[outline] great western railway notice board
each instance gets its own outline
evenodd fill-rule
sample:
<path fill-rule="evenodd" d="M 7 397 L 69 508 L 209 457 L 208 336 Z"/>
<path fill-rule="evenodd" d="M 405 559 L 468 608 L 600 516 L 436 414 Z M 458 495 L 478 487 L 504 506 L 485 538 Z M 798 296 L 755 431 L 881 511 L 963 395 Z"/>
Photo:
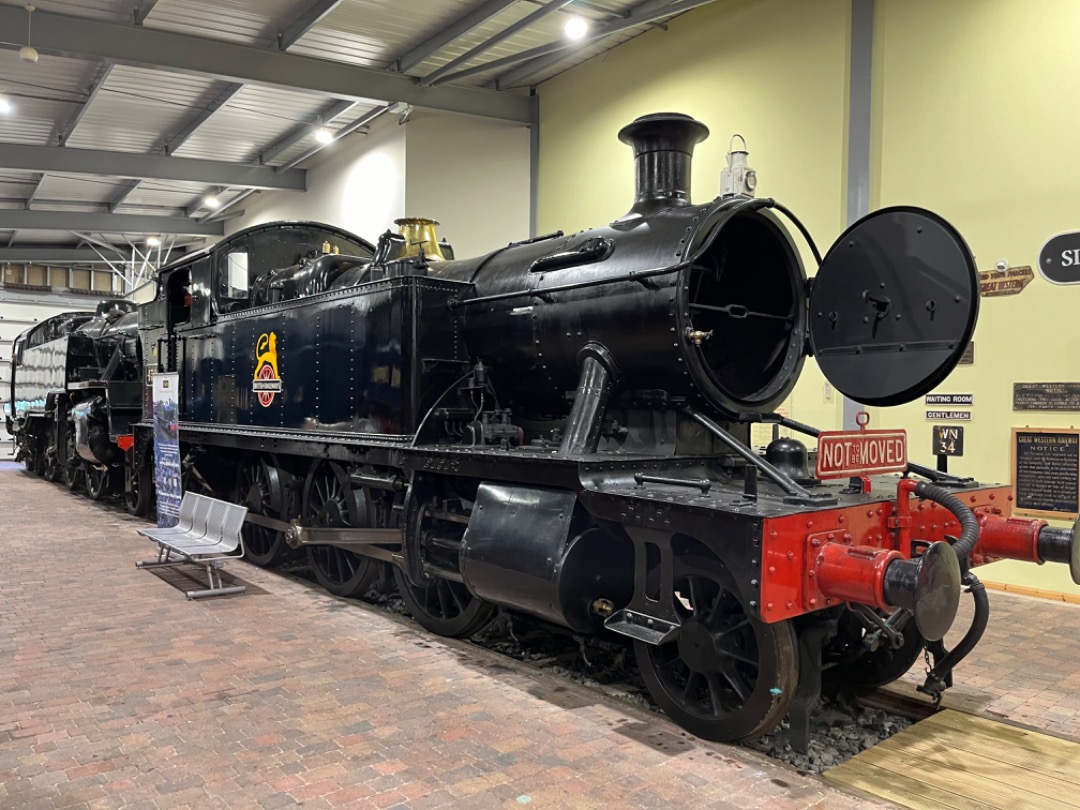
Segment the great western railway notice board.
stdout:
<path fill-rule="evenodd" d="M 1015 510 L 1031 516 L 1051 518 L 1076 518 L 1080 509 L 1080 429 L 1068 428 L 1012 428 L 1011 464 Z"/>

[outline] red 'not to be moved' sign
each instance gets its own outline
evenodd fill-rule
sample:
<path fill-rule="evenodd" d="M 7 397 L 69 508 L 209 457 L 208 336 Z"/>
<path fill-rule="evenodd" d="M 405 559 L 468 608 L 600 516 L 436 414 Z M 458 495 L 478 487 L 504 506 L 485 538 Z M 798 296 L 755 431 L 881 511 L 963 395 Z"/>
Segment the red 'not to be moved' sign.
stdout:
<path fill-rule="evenodd" d="M 902 472 L 907 469 L 906 430 L 859 430 L 855 431 L 823 432 L 819 435 L 816 474 L 817 478 L 830 478 L 851 477 L 894 472 Z"/>

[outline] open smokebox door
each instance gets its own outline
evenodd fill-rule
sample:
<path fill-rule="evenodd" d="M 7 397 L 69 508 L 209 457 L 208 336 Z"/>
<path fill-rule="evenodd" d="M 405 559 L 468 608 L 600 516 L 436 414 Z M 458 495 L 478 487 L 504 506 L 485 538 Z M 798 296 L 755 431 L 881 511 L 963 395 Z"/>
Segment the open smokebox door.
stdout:
<path fill-rule="evenodd" d="M 974 259 L 959 233 L 939 216 L 919 208 L 898 207 L 879 210 L 856 222 L 831 246 L 814 280 L 809 303 L 810 346 L 824 375 L 835 388 L 850 399 L 866 405 L 889 406 L 911 402 L 939 385 L 957 364 L 973 334 L 979 307 L 979 284 Z"/>

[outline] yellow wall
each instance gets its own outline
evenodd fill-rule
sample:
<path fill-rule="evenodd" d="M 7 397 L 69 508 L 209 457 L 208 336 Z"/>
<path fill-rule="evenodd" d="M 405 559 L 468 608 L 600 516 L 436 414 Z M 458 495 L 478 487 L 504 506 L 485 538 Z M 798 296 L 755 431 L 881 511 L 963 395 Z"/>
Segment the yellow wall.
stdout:
<path fill-rule="evenodd" d="M 990 270 L 999 259 L 1036 268 L 1040 247 L 1054 233 L 1080 229 L 1076 200 L 1080 171 L 1076 133 L 1080 128 L 1080 111 L 1071 100 L 1080 97 L 1080 53 L 1068 45 L 1080 38 L 1080 5 L 1073 0 L 1044 0 L 1036 6 L 1022 0 L 906 0 L 878 2 L 877 30 L 880 175 L 874 191 L 874 207 L 904 203 L 927 206 L 951 221 L 966 238 L 981 270 Z M 965 456 L 954 464 L 962 473 L 1008 481 L 1010 426 L 1065 426 L 1080 424 L 1080 414 L 1012 411 L 1012 381 L 1074 381 L 1080 379 L 1080 360 L 1075 349 L 1080 338 L 1080 286 L 1053 286 L 1038 276 L 1020 295 L 983 299 L 976 334 L 975 365 L 958 367 L 938 391 L 975 393 L 972 420 L 966 429 Z M 930 425 L 920 402 L 880 415 L 879 419 L 908 428 L 915 449 L 930 445 Z"/>
<path fill-rule="evenodd" d="M 729 135 L 738 130 L 749 140 L 750 163 L 760 174 L 759 196 L 775 196 L 803 218 L 824 252 L 843 228 L 850 21 L 848 0 L 719 0 L 569 71 L 540 86 L 539 230 L 576 229 L 608 222 L 628 209 L 634 192 L 631 151 L 616 140 L 617 130 L 638 115 L 660 111 L 686 112 L 708 124 L 713 134 L 694 155 L 693 188 L 696 202 L 715 195 Z M 1080 111 L 1073 102 L 1080 94 L 1080 4 L 1073 0 L 949 0 L 877 0 L 875 13 L 874 114 L 872 161 L 872 208 L 901 204 L 925 206 L 945 216 L 964 234 L 983 271 L 1005 258 L 1012 266 L 1036 265 L 1040 247 L 1054 233 L 1080 229 L 1076 202 L 1080 181 Z M 1080 287 L 1056 287 L 1038 277 L 1021 295 L 982 300 L 974 365 L 958 367 L 938 391 L 974 393 L 973 420 L 966 424 L 965 457 L 953 460 L 952 469 L 987 480 L 1008 481 L 1010 427 L 1080 425 L 1080 413 L 1017 413 L 1011 410 L 1012 381 L 1080 381 Z M 839 397 L 826 402 L 823 379 L 811 361 L 788 406 L 794 417 L 828 428 L 840 427 Z M 912 456 L 930 461 L 930 427 L 922 401 L 898 408 L 874 410 L 874 425 L 906 427 Z M 1003 563 L 988 569 L 990 577 L 1076 593 L 1062 567 Z"/>
<path fill-rule="evenodd" d="M 1040 248 L 1052 234 L 1080 229 L 1077 195 L 1080 184 L 1080 155 L 1076 134 L 1080 129 L 1080 52 L 1072 46 L 1080 39 L 1080 5 L 1073 0 L 1042 0 L 1037 4 L 1016 0 L 884 0 L 878 3 L 875 44 L 878 126 L 876 134 L 880 173 L 874 188 L 874 207 L 903 203 L 927 206 L 949 219 L 967 239 L 981 270 L 990 270 L 999 259 L 1036 268 Z M 983 299 L 975 339 L 975 365 L 958 367 L 938 391 L 975 393 L 971 422 L 966 425 L 965 457 L 953 461 L 952 469 L 985 479 L 1010 481 L 1009 452 L 1011 426 L 1080 426 L 1080 413 L 1012 411 L 1012 382 L 1080 381 L 1080 286 L 1057 286 L 1037 277 L 1020 295 Z M 1076 593 L 1062 566 L 1036 567 L 1000 562 L 981 576 Z M 910 444 L 923 453 L 930 443 L 930 425 L 919 402 L 878 415 L 877 420 L 908 429 Z"/>
<path fill-rule="evenodd" d="M 758 196 L 776 197 L 804 220 L 823 252 L 843 228 L 844 171 L 849 20 L 847 0 L 722 0 L 670 21 L 668 31 L 653 30 L 540 86 L 540 156 L 538 232 L 596 227 L 623 215 L 634 199 L 633 153 L 616 138 L 620 128 L 642 114 L 665 111 L 688 113 L 709 126 L 712 136 L 696 148 L 691 189 L 695 203 L 717 196 L 730 136 L 737 131 L 747 139 L 751 164 L 759 174 Z M 823 378 L 810 360 L 787 408 L 808 422 L 834 428 L 840 420 L 839 397 L 825 400 Z"/>

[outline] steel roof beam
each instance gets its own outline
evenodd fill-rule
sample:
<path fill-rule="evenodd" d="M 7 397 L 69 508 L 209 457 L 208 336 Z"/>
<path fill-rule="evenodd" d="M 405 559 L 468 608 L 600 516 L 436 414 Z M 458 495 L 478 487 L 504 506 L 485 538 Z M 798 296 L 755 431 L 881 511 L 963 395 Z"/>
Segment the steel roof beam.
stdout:
<path fill-rule="evenodd" d="M 142 25 L 159 0 L 137 0 L 134 11 L 134 17 L 133 21 L 135 25 Z"/>
<path fill-rule="evenodd" d="M 708 4 L 715 0 L 648 0 L 633 8 L 627 17 L 617 19 L 599 26 L 587 33 L 583 39 L 572 42 L 560 41 L 551 43 L 447 77 L 446 81 L 459 79 L 497 67 L 508 67 L 515 64 L 519 66 L 496 77 L 493 83 L 499 89 L 520 85 L 524 80 L 559 62 L 588 45 L 612 35 L 668 17 L 683 13 Z"/>
<path fill-rule="evenodd" d="M 285 51 L 294 44 L 332 11 L 341 4 L 342 0 L 314 0 L 310 6 L 278 34 L 278 47 L 280 51 Z"/>
<path fill-rule="evenodd" d="M 166 180 L 263 189 L 306 190 L 306 172 L 298 169 L 279 171 L 272 168 L 209 160 L 91 149 L 78 149 L 7 143 L 0 143 L 0 169 L 9 170 L 97 175 L 138 179 Z"/>
<path fill-rule="evenodd" d="M 17 230 L 43 230 L 76 231 L 100 233 L 176 234 L 189 235 L 223 235 L 223 229 L 219 223 L 200 223 L 185 217 L 163 217 L 139 215 L 40 210 L 7 210 L 2 213 L 5 226 Z"/>
<path fill-rule="evenodd" d="M 25 201 L 25 207 L 28 211 L 34 202 L 42 187 L 47 177 L 47 173 L 42 172 L 40 175 L 33 188 Z"/>
<path fill-rule="evenodd" d="M 227 83 L 218 95 L 195 115 L 179 132 L 166 138 L 163 144 L 163 150 L 166 155 L 171 155 L 193 136 L 198 129 L 216 112 L 226 105 L 244 86 L 239 83 Z"/>
<path fill-rule="evenodd" d="M 251 83 L 361 101 L 399 101 L 421 107 L 464 113 L 527 124 L 535 122 L 537 101 L 527 96 L 469 87 L 422 88 L 415 78 L 397 73 L 164 30 L 37 10 L 34 16 L 34 42 L 39 51 L 77 58 L 93 58 L 184 73 L 213 76 L 231 82 Z M 25 26 L 25 11 L 17 6 L 0 4 L 0 41 L 14 49 L 24 44 L 12 37 Z"/>
<path fill-rule="evenodd" d="M 339 101 L 331 104 L 323 109 L 319 115 L 321 123 L 311 124 L 302 124 L 292 129 L 277 141 L 259 153 L 258 162 L 265 165 L 306 137 L 311 134 L 323 124 L 329 123 L 356 105 L 354 101 Z"/>
<path fill-rule="evenodd" d="M 398 72 L 403 73 L 420 63 L 462 35 L 485 22 L 518 1 L 516 0 L 488 0 L 477 8 L 450 24 L 428 39 L 413 48 L 395 61 L 395 67 Z"/>
<path fill-rule="evenodd" d="M 123 205 L 127 198 L 140 186 L 142 181 L 136 180 L 130 180 L 125 182 L 120 192 L 113 197 L 108 203 L 108 209 L 110 213 L 115 213 L 118 208 Z"/>
<path fill-rule="evenodd" d="M 90 106 L 104 86 L 114 69 L 114 65 L 110 64 L 98 73 L 96 77 L 90 80 L 88 89 L 85 91 L 86 99 L 57 130 L 57 141 L 60 146 L 64 146 L 78 125 L 89 110 Z"/>
<path fill-rule="evenodd" d="M 76 248 L 61 246 L 42 246 L 26 245 L 17 247 L 0 247 L 0 262 L 59 263 L 83 263 L 105 264 L 98 254 L 90 248 Z"/>

